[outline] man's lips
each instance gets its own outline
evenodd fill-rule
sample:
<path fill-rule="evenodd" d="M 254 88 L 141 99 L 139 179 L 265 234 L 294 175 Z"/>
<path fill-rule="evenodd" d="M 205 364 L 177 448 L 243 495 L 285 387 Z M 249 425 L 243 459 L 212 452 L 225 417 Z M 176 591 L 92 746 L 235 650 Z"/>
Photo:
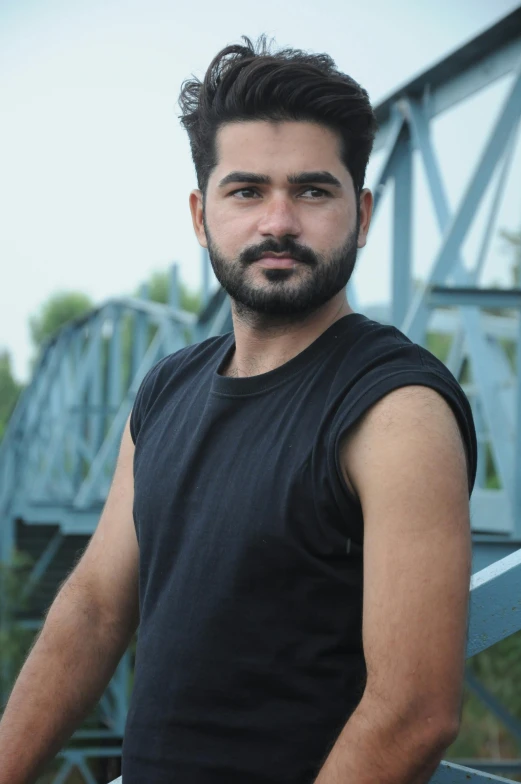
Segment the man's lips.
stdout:
<path fill-rule="evenodd" d="M 272 256 L 267 255 L 259 259 L 254 263 L 260 266 L 268 268 L 291 268 L 295 266 L 298 262 L 297 260 L 289 256 L 278 257 Z"/>

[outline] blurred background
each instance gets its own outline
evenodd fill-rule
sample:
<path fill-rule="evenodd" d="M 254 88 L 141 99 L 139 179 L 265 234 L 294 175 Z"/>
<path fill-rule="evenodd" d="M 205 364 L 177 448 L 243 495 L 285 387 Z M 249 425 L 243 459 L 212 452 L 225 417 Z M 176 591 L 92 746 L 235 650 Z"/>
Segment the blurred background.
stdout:
<path fill-rule="evenodd" d="M 187 194 L 197 185 L 187 138 L 179 123 L 177 99 L 182 81 L 192 74 L 202 77 L 211 59 L 224 45 L 267 32 L 278 45 L 331 54 L 338 67 L 361 83 L 380 112 L 382 132 L 368 169 L 367 182 L 381 199 L 367 246 L 359 257 L 351 291 L 353 307 L 376 319 L 395 323 L 449 364 L 471 397 L 480 433 L 480 477 L 473 511 L 476 570 L 517 550 L 521 540 L 521 500 L 515 486 L 520 453 L 518 431 L 518 293 L 521 258 L 521 150 L 513 92 L 521 59 L 521 5 L 510 0 L 440 0 L 435 4 L 401 0 L 358 3 L 337 0 L 246 3 L 231 0 L 188 7 L 164 0 L 0 0 L 0 440 L 0 545 L 1 665 L 4 696 L 57 588 L 91 534 L 107 490 L 120 431 L 140 378 L 156 359 L 183 344 L 229 328 L 229 312 L 192 230 Z M 516 765 L 501 767 L 505 759 L 519 759 L 521 738 L 521 639 L 515 633 L 470 659 L 462 730 L 449 755 L 460 760 L 494 760 L 494 770 L 516 777 Z M 118 752 L 132 675 L 131 650 L 105 702 L 42 781 L 107 781 L 118 773 Z M 418 123 L 410 122 L 410 97 L 426 110 L 430 146 L 443 177 L 445 198 L 432 196 L 435 171 L 428 166 Z M 441 258 L 471 184 L 484 191 L 469 207 L 473 214 L 459 242 Z M 393 155 L 393 135 L 409 156 L 410 176 L 404 192 L 397 156 L 393 179 L 384 167 Z M 421 298 L 430 284 L 445 287 L 438 295 L 438 315 L 426 324 L 418 315 L 422 307 L 435 309 Z M 448 300 L 452 285 L 486 289 L 489 299 Z M 411 207 L 406 223 L 407 243 L 397 244 L 399 194 Z M 497 165 L 483 159 L 493 137 L 499 150 Z M 476 322 L 462 313 L 470 304 L 481 316 Z M 503 110 L 512 130 L 496 126 Z M 484 332 L 474 345 L 472 324 Z M 500 392 L 485 386 L 492 375 Z M 401 269 L 397 254 L 409 256 Z M 458 273 L 456 256 L 464 257 Z"/>
<path fill-rule="evenodd" d="M 214 54 L 227 43 L 267 32 L 277 43 L 331 54 L 339 68 L 361 82 L 375 104 L 519 5 L 506 0 L 441 0 L 437 4 L 376 0 L 368 4 L 330 1 L 320 5 L 310 0 L 282 3 L 271 0 L 248 4 L 227 0 L 220 4 L 203 1 L 195 14 L 167 0 L 128 1 L 2 0 L 0 7 L 0 213 L 0 257 L 5 274 L 0 293 L 0 344 L 10 352 L 14 377 L 26 383 L 35 346 L 29 320 L 54 292 L 74 290 L 97 304 L 114 295 L 133 292 L 157 270 L 165 270 L 173 260 L 180 262 L 182 280 L 195 292 L 200 284 L 199 247 L 194 237 L 188 207 L 188 194 L 196 184 L 187 137 L 178 120 L 177 98 L 182 81 L 194 73 L 201 77 Z M 457 204 L 505 93 L 504 79 L 437 119 L 433 128 L 451 204 Z M 389 222 L 383 208 L 355 276 L 360 305 L 384 301 L 390 297 Z M 415 202 L 415 276 L 425 276 L 440 238 L 422 181 Z M 508 282 L 511 260 L 497 231 L 486 272 L 489 281 Z M 499 226 L 515 233 L 520 227 L 521 212 L 512 165 L 511 187 L 504 194 Z M 369 186 L 379 163 L 375 154 L 367 179 Z"/>

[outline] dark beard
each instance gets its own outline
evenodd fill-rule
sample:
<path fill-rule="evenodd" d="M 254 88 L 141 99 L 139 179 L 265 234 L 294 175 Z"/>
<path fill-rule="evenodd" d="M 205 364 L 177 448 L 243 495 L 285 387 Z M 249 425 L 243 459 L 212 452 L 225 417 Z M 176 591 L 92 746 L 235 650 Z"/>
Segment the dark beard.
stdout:
<path fill-rule="evenodd" d="M 221 255 L 212 240 L 205 221 L 205 228 L 209 256 L 216 278 L 234 302 L 235 311 L 238 316 L 245 318 L 251 315 L 262 315 L 291 321 L 311 314 L 327 302 L 346 286 L 352 275 L 356 263 L 359 226 L 359 216 L 355 229 L 349 236 L 344 245 L 328 258 L 315 254 L 310 248 L 298 245 L 289 236 L 277 244 L 274 239 L 269 239 L 260 245 L 247 247 L 236 261 L 230 262 Z M 248 267 L 264 253 L 270 251 L 276 253 L 287 253 L 300 262 L 296 269 L 263 269 L 263 276 L 268 285 L 260 287 L 247 282 Z"/>

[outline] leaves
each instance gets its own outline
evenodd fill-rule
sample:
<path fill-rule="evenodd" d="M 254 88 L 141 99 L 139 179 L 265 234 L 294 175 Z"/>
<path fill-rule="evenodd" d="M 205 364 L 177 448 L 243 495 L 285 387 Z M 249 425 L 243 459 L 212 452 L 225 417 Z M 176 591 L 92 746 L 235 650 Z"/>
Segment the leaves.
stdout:
<path fill-rule="evenodd" d="M 63 326 L 72 320 L 88 313 L 94 307 L 90 297 L 80 292 L 60 292 L 53 295 L 43 303 L 38 313 L 30 318 L 29 323 L 32 340 L 38 349 L 49 339 L 53 337 Z"/>
<path fill-rule="evenodd" d="M 9 418 L 15 406 L 23 386 L 16 381 L 13 374 L 11 364 L 11 356 L 6 350 L 0 353 L 0 441 L 2 440 Z"/>

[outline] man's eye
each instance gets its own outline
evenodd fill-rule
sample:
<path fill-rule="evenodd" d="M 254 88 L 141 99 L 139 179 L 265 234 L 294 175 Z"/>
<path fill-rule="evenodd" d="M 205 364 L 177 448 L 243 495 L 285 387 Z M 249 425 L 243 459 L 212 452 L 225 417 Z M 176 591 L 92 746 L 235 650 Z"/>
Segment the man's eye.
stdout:
<path fill-rule="evenodd" d="M 324 196 L 328 196 L 329 194 L 328 192 L 322 189 L 314 187 L 308 187 L 305 192 L 313 191 L 316 194 L 321 197 Z M 316 198 L 316 197 L 317 196 L 313 197 Z"/>
<path fill-rule="evenodd" d="M 255 194 L 256 192 L 254 189 L 250 188 L 243 188 L 234 191 L 229 195 L 235 196 L 239 194 Z"/>
<path fill-rule="evenodd" d="M 232 196 L 237 196 L 241 200 L 248 200 L 250 197 L 259 195 L 256 189 L 252 188 L 243 188 L 232 191 L 230 194 Z M 319 198 L 326 197 L 330 195 L 327 191 L 319 188 L 310 186 L 300 193 L 304 194 L 309 192 L 313 192 L 312 200 L 316 200 Z"/>

